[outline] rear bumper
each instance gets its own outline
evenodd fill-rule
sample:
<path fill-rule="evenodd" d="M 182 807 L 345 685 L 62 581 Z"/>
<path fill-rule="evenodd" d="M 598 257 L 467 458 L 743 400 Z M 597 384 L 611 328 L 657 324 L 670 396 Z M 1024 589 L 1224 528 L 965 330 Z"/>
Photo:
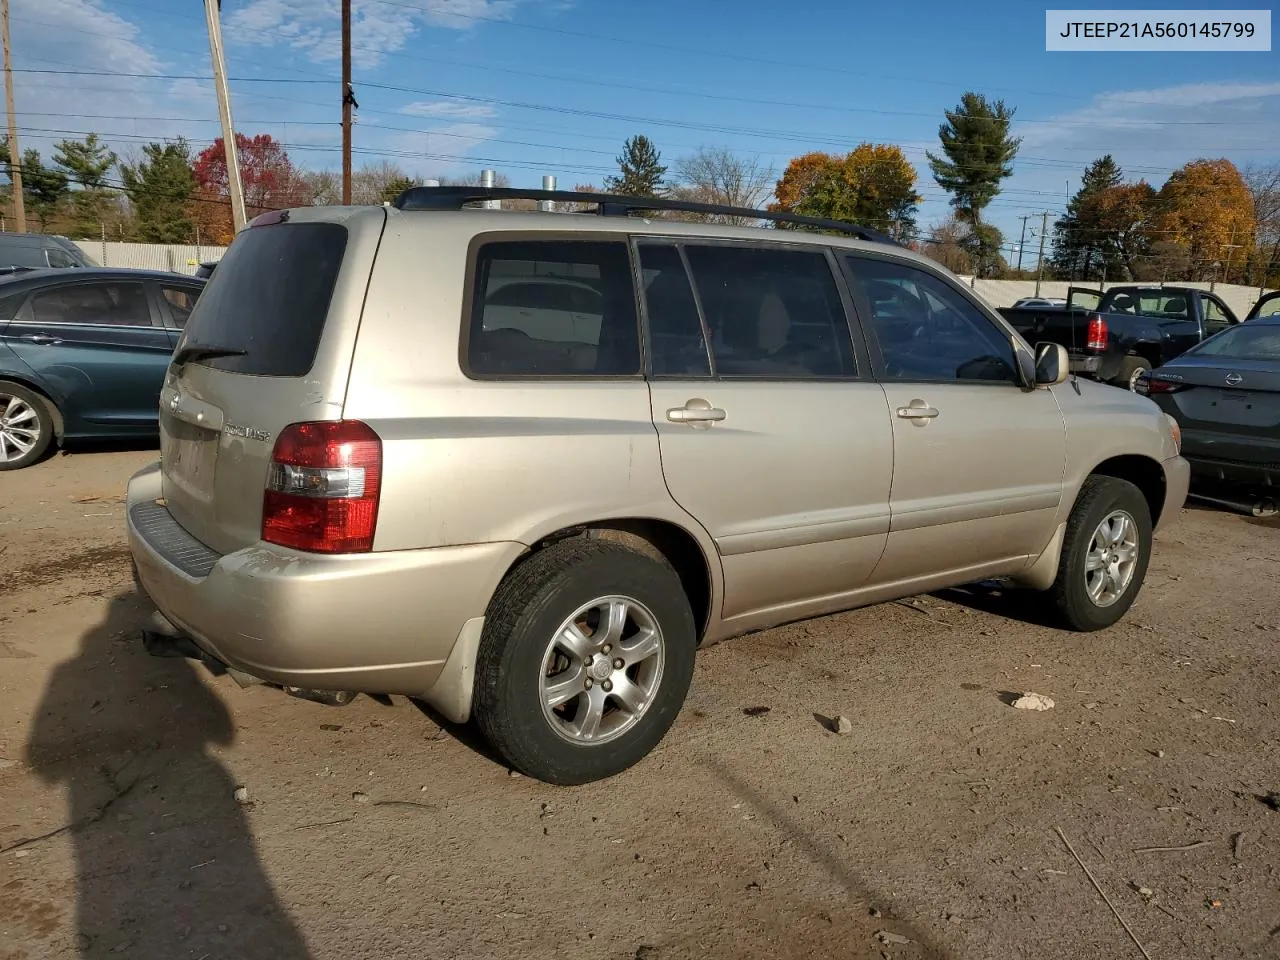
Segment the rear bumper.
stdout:
<path fill-rule="evenodd" d="M 1071 352 L 1069 355 L 1071 372 L 1088 376 L 1096 376 L 1101 367 L 1103 358 L 1101 356 Z"/>
<path fill-rule="evenodd" d="M 1193 480 L 1211 483 L 1240 484 L 1261 487 L 1280 487 L 1280 450 L 1278 450 L 1277 462 L 1244 462 L 1206 458 L 1188 454 Z"/>
<path fill-rule="evenodd" d="M 1156 531 L 1162 529 L 1175 517 L 1185 504 L 1189 490 L 1191 467 L 1190 463 L 1180 455 L 1164 461 L 1162 465 L 1165 478 L 1165 497 L 1159 520 L 1155 527 Z"/>
<path fill-rule="evenodd" d="M 489 598 L 511 563 L 527 548 L 518 543 L 492 543 L 432 549 L 335 556 L 308 554 L 260 543 L 226 555 L 217 555 L 189 536 L 156 502 L 160 494 L 160 471 L 152 465 L 132 477 L 127 494 L 128 539 L 140 583 L 162 614 L 218 661 L 268 681 L 303 688 L 422 696 L 431 692 L 467 623 L 483 617 Z"/>

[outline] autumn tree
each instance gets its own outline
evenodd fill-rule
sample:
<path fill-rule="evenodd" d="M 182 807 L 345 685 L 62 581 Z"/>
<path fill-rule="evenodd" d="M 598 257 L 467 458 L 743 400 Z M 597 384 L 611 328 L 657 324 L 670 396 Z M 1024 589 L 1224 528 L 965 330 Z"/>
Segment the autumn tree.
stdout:
<path fill-rule="evenodd" d="M 134 235 L 139 241 L 157 243 L 187 243 L 194 232 L 190 209 L 196 192 L 196 182 L 191 167 L 190 149 L 184 139 L 179 138 L 175 141 L 166 143 L 151 142 L 142 147 L 142 156 L 133 162 L 122 162 L 120 166 L 125 188 L 136 217 Z"/>
<path fill-rule="evenodd" d="M 1012 163 L 1021 143 L 1021 138 L 1011 137 L 1009 131 L 1014 113 L 1002 100 L 990 102 L 982 95 L 970 91 L 963 95 L 959 104 L 939 127 L 942 156 L 925 153 L 937 184 L 952 195 L 951 203 L 958 219 L 970 228 L 969 242 L 975 259 L 975 268 L 979 276 L 992 276 L 1001 269 L 1002 259 L 999 252 L 1003 240 L 1000 232 L 982 220 L 983 211 L 999 193 L 1001 182 L 1013 173 Z"/>
<path fill-rule="evenodd" d="M 773 208 L 804 215 L 846 221 L 902 236 L 914 233 L 915 211 L 922 198 L 915 190 L 916 172 L 898 146 L 863 143 L 845 155 L 813 153 L 796 158 L 787 168 L 775 191 L 778 201 Z"/>
<path fill-rule="evenodd" d="M 1280 280 L 1280 230 L 1280 164 L 1256 164 L 1245 167 L 1241 172 L 1252 199 L 1255 228 L 1255 247 L 1254 254 L 1250 261 L 1249 282 L 1261 285 L 1273 285 Z"/>
<path fill-rule="evenodd" d="M 1119 257 L 1113 241 L 1101 231 L 1095 217 L 1096 211 L 1092 204 L 1097 195 L 1123 183 L 1123 172 L 1112 156 L 1108 154 L 1089 164 L 1082 175 L 1080 187 L 1068 203 L 1066 213 L 1054 223 L 1053 249 L 1050 260 L 1056 272 L 1065 278 L 1088 277 L 1098 264 L 1111 265 L 1118 263 Z"/>
<path fill-rule="evenodd" d="M 660 153 L 651 141 L 644 135 L 636 135 L 625 141 L 623 151 L 616 159 L 621 175 L 606 178 L 606 189 L 612 193 L 638 197 L 657 197 L 663 192 L 664 180 L 668 168 L 660 163 Z"/>
<path fill-rule="evenodd" d="M 249 220 L 266 211 L 305 205 L 307 192 L 303 179 L 294 167 L 282 145 L 268 134 L 259 134 L 252 137 L 236 132 L 236 148 L 246 213 Z M 214 243 L 227 244 L 234 238 L 224 141 L 219 138 L 197 156 L 193 168 L 200 199 L 195 212 L 201 235 Z"/>
<path fill-rule="evenodd" d="M 1200 159 L 1175 170 L 1158 193 L 1157 229 L 1163 240 L 1184 247 L 1195 279 L 1217 279 L 1228 282 L 1234 277 L 1243 278 L 1253 244 L 1255 225 L 1253 199 L 1240 171 L 1227 159 Z"/>
<path fill-rule="evenodd" d="M 954 214 L 944 221 L 934 226 L 920 242 L 920 252 L 957 274 L 973 274 L 974 262 L 970 249 L 971 244 L 967 243 L 969 228 L 965 223 L 961 223 Z"/>
<path fill-rule="evenodd" d="M 1156 192 L 1144 179 L 1136 183 L 1114 185 L 1092 196 L 1082 210 L 1088 223 L 1096 230 L 1102 255 L 1112 257 L 1101 261 L 1107 269 L 1106 279 L 1137 279 L 1141 263 L 1148 258 L 1155 238 L 1154 230 L 1157 213 Z M 1124 277 L 1112 276 L 1112 264 L 1124 271 Z"/>

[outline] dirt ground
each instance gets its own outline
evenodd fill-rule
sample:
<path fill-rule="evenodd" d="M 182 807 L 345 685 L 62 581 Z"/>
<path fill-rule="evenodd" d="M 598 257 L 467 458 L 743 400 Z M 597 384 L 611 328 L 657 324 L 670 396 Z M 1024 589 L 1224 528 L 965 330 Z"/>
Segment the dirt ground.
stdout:
<path fill-rule="evenodd" d="M 0 953 L 3 958 L 483 958 L 1141 958 L 1104 894 L 1151 958 L 1280 958 L 1280 619 L 1280 526 L 1237 516 L 1189 508 L 1161 535 L 1141 600 L 1117 629 L 1085 637 L 1040 625 L 1035 599 L 978 589 L 856 611 L 738 639 L 702 652 L 687 708 L 663 744 L 643 764 L 608 782 L 568 790 L 509 775 L 468 729 L 444 729 L 405 699 L 330 708 L 214 676 L 190 662 L 147 657 L 136 637 L 146 607 L 131 592 L 120 495 L 129 473 L 156 455 L 147 450 L 66 455 L 0 478 Z M 1055 699 L 1046 713 L 1011 709 L 1008 696 L 1030 690 Z M 853 722 L 852 736 L 830 733 L 821 720 L 841 713 Z"/>

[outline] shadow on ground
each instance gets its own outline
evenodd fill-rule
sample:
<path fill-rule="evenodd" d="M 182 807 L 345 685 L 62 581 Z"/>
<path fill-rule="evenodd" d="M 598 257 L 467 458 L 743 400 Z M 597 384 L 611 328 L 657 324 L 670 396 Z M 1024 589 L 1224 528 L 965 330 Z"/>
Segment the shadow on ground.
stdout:
<path fill-rule="evenodd" d="M 290 960 L 309 956 L 304 940 L 279 903 L 259 861 L 247 819 L 248 809 L 235 800 L 236 785 L 210 749 L 233 741 L 235 729 L 226 710 L 185 661 L 153 659 L 144 652 L 136 634 L 150 608 L 132 592 L 111 599 L 104 619 L 85 633 L 78 656 L 56 668 L 37 712 L 28 746 L 28 763 L 41 778 L 64 786 L 68 794 L 68 825 L 54 834 L 69 833 L 74 850 L 76 874 L 76 943 L 66 945 L 58 955 L 145 960 L 208 956 Z"/>

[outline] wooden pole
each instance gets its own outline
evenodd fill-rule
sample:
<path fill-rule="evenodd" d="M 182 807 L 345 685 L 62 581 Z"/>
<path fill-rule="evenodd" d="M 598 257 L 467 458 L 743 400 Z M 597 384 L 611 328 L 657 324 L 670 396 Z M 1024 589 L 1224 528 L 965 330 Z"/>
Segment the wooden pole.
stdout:
<path fill-rule="evenodd" d="M 0 29 L 2 36 L 6 106 L 7 112 L 9 157 L 8 170 L 12 186 L 12 194 L 16 232 L 23 233 L 27 230 L 21 168 L 21 155 L 16 121 L 15 106 L 11 69 L 9 0 L 0 0 Z"/>
<path fill-rule="evenodd" d="M 247 221 L 242 182 L 238 162 L 237 149 L 224 61 L 220 24 L 220 0 L 205 0 L 205 9 L 210 42 L 212 65 L 224 143 L 224 149 L 234 230 L 238 231 L 244 227 Z"/>
<path fill-rule="evenodd" d="M 352 202 L 352 110 L 351 63 L 351 0 L 342 0 L 341 14 L 342 44 L 342 203 L 349 206 Z"/>

